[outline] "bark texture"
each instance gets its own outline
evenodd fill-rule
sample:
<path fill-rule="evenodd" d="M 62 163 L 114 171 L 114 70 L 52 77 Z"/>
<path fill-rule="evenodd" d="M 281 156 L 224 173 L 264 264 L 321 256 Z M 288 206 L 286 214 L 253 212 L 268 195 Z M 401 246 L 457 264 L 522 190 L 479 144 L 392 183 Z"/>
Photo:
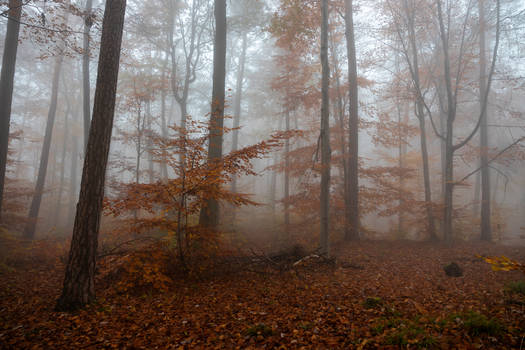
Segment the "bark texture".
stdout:
<path fill-rule="evenodd" d="M 84 163 L 79 201 L 77 205 L 77 209 L 70 250 L 61 297 L 58 300 L 56 308 L 63 311 L 73 310 L 84 306 L 95 299 L 94 280 L 99 229 L 103 198 L 106 167 L 109 153 L 115 106 L 121 44 L 126 4 L 126 0 L 107 0 L 104 14 L 97 80 L 95 94 L 93 114 Z"/>
<path fill-rule="evenodd" d="M 86 0 L 84 23 L 83 44 L 82 67 L 83 86 L 82 90 L 83 98 L 83 110 L 84 132 L 84 152 L 86 149 L 88 140 L 90 123 L 90 83 L 90 32 L 92 24 L 92 0 Z"/>
<path fill-rule="evenodd" d="M 7 164 L 7 160 L 12 100 L 16 62 L 21 13 L 22 9 L 22 0 L 9 0 L 9 6 L 7 28 L 5 39 L 4 50 L 2 61 L 2 66 L 0 76 L 0 221 L 1 217 L 6 170 Z"/>

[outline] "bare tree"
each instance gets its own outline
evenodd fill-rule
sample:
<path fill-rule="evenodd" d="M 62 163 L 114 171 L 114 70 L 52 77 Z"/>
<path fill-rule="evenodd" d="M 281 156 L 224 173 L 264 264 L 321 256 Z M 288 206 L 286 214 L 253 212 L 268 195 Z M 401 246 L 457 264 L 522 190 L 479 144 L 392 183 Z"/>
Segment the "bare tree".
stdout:
<path fill-rule="evenodd" d="M 35 190 L 29 212 L 28 221 L 25 227 L 24 232 L 25 238 L 30 239 L 34 238 L 37 220 L 42 199 L 48 164 L 53 131 L 57 108 L 58 93 L 60 72 L 61 72 L 63 60 L 63 53 L 61 49 L 57 56 L 56 55 L 53 71 L 51 98 L 48 114 L 43 144 L 40 158 L 40 162 Z"/>
<path fill-rule="evenodd" d="M 446 134 L 444 135 L 446 146 L 446 153 L 444 209 L 444 224 L 443 231 L 445 240 L 451 242 L 453 238 L 452 224 L 453 218 L 453 191 L 455 184 L 453 176 L 453 163 L 454 153 L 468 143 L 477 132 L 481 124 L 483 114 L 486 113 L 488 95 L 492 81 L 499 45 L 500 23 L 500 0 L 496 1 L 497 22 L 496 25 L 496 35 L 491 66 L 486 82 L 486 89 L 482 97 L 481 110 L 476 125 L 467 137 L 455 144 L 453 139 L 454 123 L 457 112 L 458 91 L 459 87 L 462 68 L 463 52 L 465 36 L 466 26 L 468 22 L 470 11 L 470 7 L 468 8 L 462 30 L 459 56 L 457 60 L 460 63 L 457 68 L 456 77 L 452 75 L 450 54 L 449 33 L 450 28 L 445 23 L 450 24 L 451 20 L 451 12 L 447 9 L 447 18 L 444 17 L 441 0 L 436 0 L 437 6 L 437 15 L 439 24 L 440 36 L 443 52 L 443 59 L 447 107 Z"/>

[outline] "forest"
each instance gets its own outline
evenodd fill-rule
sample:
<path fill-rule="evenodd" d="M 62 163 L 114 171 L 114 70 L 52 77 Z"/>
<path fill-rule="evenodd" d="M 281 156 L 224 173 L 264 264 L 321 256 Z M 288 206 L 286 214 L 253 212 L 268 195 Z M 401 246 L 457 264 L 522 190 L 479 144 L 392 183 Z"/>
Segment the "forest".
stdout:
<path fill-rule="evenodd" d="M 525 2 L 517 0 L 0 0 L 0 349 L 525 349 Z"/>

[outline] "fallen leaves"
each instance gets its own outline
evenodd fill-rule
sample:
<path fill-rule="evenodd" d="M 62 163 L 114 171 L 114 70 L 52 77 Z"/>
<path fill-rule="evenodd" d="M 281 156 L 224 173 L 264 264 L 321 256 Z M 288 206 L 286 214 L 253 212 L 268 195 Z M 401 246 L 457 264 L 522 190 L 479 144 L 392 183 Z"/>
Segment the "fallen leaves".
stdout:
<path fill-rule="evenodd" d="M 234 348 L 277 348 L 288 349 L 311 348 L 371 349 L 379 347 L 442 348 L 471 348 L 478 346 L 493 348 L 519 347 L 524 331 L 525 321 L 522 296 L 514 294 L 512 303 L 504 290 L 507 283 L 521 277 L 519 272 L 495 273 L 482 260 L 473 258 L 477 254 L 496 256 L 511 256 L 519 261 L 523 260 L 525 252 L 512 248 L 478 244 L 459 244 L 453 248 L 423 243 L 361 242 L 339 246 L 334 253 L 339 261 L 334 267 L 324 264 L 297 267 L 296 273 L 278 273 L 271 269 L 264 274 L 238 270 L 230 274 L 217 273 L 215 277 L 175 279 L 165 290 L 148 289 L 140 293 L 121 293 L 116 283 L 102 282 L 103 276 L 98 276 L 98 301 L 86 309 L 73 314 L 53 312 L 53 307 L 61 286 L 63 271 L 60 265 L 50 269 L 36 267 L 32 270 L 18 270 L 0 275 L 0 342 L 3 348 L 138 348 L 211 349 Z M 453 260 L 459 261 L 465 273 L 463 277 L 452 279 L 445 277 L 442 268 L 443 264 Z M 347 268 L 345 262 L 359 263 L 360 269 Z M 491 326 L 491 320 L 502 326 Z M 144 272 L 155 273 L 154 268 Z"/>

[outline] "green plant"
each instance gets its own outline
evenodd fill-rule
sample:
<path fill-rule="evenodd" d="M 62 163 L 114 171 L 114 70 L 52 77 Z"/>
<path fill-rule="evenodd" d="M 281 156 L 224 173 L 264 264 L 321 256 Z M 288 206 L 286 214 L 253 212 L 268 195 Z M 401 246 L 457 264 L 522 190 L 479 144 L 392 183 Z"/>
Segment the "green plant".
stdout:
<path fill-rule="evenodd" d="M 493 318 L 488 318 L 484 315 L 474 311 L 470 311 L 468 312 L 454 315 L 453 317 L 457 323 L 461 324 L 464 329 L 472 336 L 478 336 L 484 334 L 495 336 L 499 334 L 503 330 L 503 326 L 501 324 L 497 319 Z"/>
<path fill-rule="evenodd" d="M 259 323 L 259 324 L 252 326 L 245 330 L 244 334 L 251 337 L 255 337 L 259 335 L 265 337 L 273 335 L 273 331 L 271 327 L 268 326 L 263 323 Z"/>
<path fill-rule="evenodd" d="M 521 280 L 519 281 L 515 281 L 508 283 L 505 287 L 505 291 L 509 293 L 525 295 L 525 280 Z"/>
<path fill-rule="evenodd" d="M 379 297 L 367 297 L 363 303 L 363 307 L 367 308 L 365 309 L 370 309 L 378 307 L 383 305 L 384 304 L 383 300 Z"/>

